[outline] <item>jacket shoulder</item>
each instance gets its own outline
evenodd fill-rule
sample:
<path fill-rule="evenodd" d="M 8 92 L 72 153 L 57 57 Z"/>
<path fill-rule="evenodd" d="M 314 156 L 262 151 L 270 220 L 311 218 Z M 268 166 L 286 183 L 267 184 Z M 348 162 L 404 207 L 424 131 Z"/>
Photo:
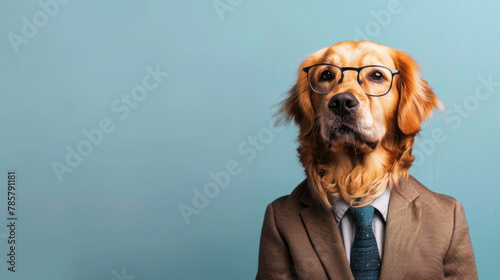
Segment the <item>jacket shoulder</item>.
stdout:
<path fill-rule="evenodd" d="M 415 191 L 419 193 L 421 199 L 419 200 L 425 205 L 431 207 L 435 207 L 451 209 L 451 210 L 455 208 L 457 203 L 460 203 L 454 197 L 447 195 L 435 192 L 431 190 L 425 186 L 412 176 L 409 176 L 408 180 L 411 186 Z"/>
<path fill-rule="evenodd" d="M 303 208 L 300 201 L 304 193 L 307 189 L 307 184 L 305 180 L 299 184 L 291 193 L 291 194 L 280 197 L 275 200 L 269 204 L 269 207 L 272 207 L 276 215 L 277 214 L 289 214 L 292 212 L 297 212 Z"/>

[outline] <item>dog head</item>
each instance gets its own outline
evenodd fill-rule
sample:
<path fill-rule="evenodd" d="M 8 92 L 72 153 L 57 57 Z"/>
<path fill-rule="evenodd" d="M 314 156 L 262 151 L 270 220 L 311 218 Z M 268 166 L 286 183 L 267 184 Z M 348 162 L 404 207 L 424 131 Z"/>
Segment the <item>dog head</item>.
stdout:
<path fill-rule="evenodd" d="M 294 120 L 300 129 L 298 150 L 301 161 L 305 168 L 310 186 L 320 202 L 325 206 L 329 207 L 331 199 L 341 196 L 352 205 L 365 205 L 384 190 L 389 179 L 407 174 L 414 158 L 411 154 L 414 136 L 420 131 L 420 125 L 432 112 L 436 106 L 441 106 L 438 99 L 427 83 L 419 75 L 419 68 L 416 62 L 404 52 L 368 41 L 346 41 L 322 49 L 309 56 L 300 66 L 297 81 L 290 91 L 287 99 L 283 101 L 280 112 L 284 120 Z"/>

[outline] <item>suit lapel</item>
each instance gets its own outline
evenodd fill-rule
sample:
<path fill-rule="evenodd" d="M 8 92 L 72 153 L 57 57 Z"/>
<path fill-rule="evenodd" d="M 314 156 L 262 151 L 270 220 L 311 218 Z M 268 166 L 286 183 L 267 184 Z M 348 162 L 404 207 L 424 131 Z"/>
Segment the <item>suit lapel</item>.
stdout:
<path fill-rule="evenodd" d="M 414 201 L 419 195 L 413 186 L 415 179 L 409 175 L 409 178 L 402 178 L 399 183 L 399 187 L 394 187 L 391 193 L 388 212 L 381 270 L 380 280 L 397 279 L 404 279 L 417 238 L 421 228 L 422 210 L 418 201 Z"/>
<path fill-rule="evenodd" d="M 300 215 L 312 244 L 322 264 L 330 279 L 354 280 L 349 264 L 346 257 L 341 237 L 332 211 L 325 210 L 321 206 L 314 202 L 307 187 L 300 201 L 306 206 L 300 211 Z"/>

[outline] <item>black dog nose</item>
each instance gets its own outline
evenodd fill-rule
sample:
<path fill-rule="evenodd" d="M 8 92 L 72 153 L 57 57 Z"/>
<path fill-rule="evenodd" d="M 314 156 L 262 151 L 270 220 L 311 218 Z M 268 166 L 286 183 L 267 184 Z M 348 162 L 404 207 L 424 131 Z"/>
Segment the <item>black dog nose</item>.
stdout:
<path fill-rule="evenodd" d="M 359 103 L 358 101 L 353 94 L 346 92 L 342 92 L 344 93 L 339 93 L 332 97 L 329 102 L 329 107 L 334 113 L 338 115 L 343 116 L 351 114 L 356 110 L 357 110 Z"/>

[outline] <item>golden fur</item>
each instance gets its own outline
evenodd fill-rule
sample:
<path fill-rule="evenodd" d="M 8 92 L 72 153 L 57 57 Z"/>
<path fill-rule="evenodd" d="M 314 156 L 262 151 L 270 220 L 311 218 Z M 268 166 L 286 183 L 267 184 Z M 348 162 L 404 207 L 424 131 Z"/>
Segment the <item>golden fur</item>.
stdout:
<path fill-rule="evenodd" d="M 317 201 L 329 209 L 333 200 L 341 197 L 353 207 L 361 207 L 369 204 L 387 188 L 397 187 L 399 176 L 407 176 L 413 160 L 412 149 L 415 137 L 420 130 L 420 125 L 432 112 L 435 107 L 442 107 L 440 102 L 426 81 L 420 78 L 418 65 L 409 55 L 401 51 L 368 41 L 345 41 L 320 50 L 309 56 L 300 66 L 296 84 L 291 88 L 278 113 L 282 121 L 289 122 L 293 120 L 300 128 L 298 154 L 306 173 L 308 184 Z M 344 67 L 360 67 L 366 65 L 380 65 L 399 70 L 400 74 L 394 76 L 391 91 L 384 96 L 374 97 L 366 95 L 356 79 L 356 71 L 344 71 L 344 81 L 333 88 L 331 92 L 321 95 L 312 91 L 308 83 L 307 74 L 301 69 L 319 63 L 329 63 Z M 356 121 L 361 128 L 361 135 L 370 141 L 380 141 L 374 150 L 365 142 L 350 138 L 333 141 L 324 137 L 332 123 L 328 108 L 328 101 L 336 94 L 341 92 L 350 92 L 359 100 L 360 106 L 356 113 Z"/>

